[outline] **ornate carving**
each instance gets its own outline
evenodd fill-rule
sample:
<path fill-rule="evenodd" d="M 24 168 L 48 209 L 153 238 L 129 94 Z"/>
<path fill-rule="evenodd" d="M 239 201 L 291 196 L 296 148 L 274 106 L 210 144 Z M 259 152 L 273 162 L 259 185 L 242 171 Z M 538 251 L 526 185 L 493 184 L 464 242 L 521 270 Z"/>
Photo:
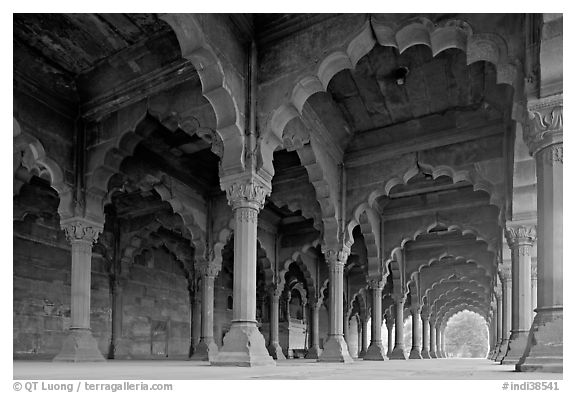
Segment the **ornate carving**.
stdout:
<path fill-rule="evenodd" d="M 530 250 L 536 238 L 536 230 L 534 226 L 529 225 L 523 226 L 507 227 L 505 234 L 508 244 L 511 249 L 518 248 L 521 255 L 530 255 Z"/>
<path fill-rule="evenodd" d="M 61 223 L 61 228 L 65 231 L 67 239 L 71 242 L 77 242 L 81 241 L 90 243 L 92 245 L 97 241 L 98 235 L 103 231 L 103 227 L 94 223 L 92 223 L 80 218 L 74 218 Z"/>
<path fill-rule="evenodd" d="M 546 164 L 551 165 L 557 163 L 563 164 L 563 143 L 558 143 L 553 145 L 549 148 L 543 149 L 541 153 L 540 153 L 543 160 Z"/>
<path fill-rule="evenodd" d="M 205 277 L 215 278 L 218 274 L 222 267 L 221 263 L 214 261 L 210 261 L 199 259 L 201 260 L 196 260 L 195 266 L 195 270 L 200 274 Z"/>
<path fill-rule="evenodd" d="M 240 222 L 245 222 L 255 224 L 257 223 L 258 212 L 254 209 L 250 208 L 238 208 L 235 215 L 236 216 L 236 220 Z"/>
<path fill-rule="evenodd" d="M 498 273 L 503 284 L 511 280 L 511 265 L 508 263 L 503 263 L 499 265 L 498 269 Z"/>
<path fill-rule="evenodd" d="M 269 294 L 277 301 L 279 301 L 280 295 L 281 297 L 283 291 L 283 287 L 277 284 L 270 284 L 268 288 Z"/>
<path fill-rule="evenodd" d="M 382 279 L 382 277 L 378 277 L 374 278 L 370 278 L 367 280 L 369 285 L 370 289 L 375 290 L 379 290 L 381 291 L 385 285 L 385 280 Z"/>
<path fill-rule="evenodd" d="M 558 95 L 545 98 L 529 103 L 528 107 L 527 124 L 524 128 L 524 138 L 530 150 L 533 155 L 544 148 L 554 144 L 562 143 L 563 125 L 563 95 Z"/>
<path fill-rule="evenodd" d="M 403 304 L 406 300 L 406 295 L 402 293 L 393 293 L 391 296 L 395 304 L 399 304 L 401 303 Z"/>
<path fill-rule="evenodd" d="M 261 209 L 263 208 L 266 196 L 270 195 L 271 191 L 270 186 L 261 181 L 257 180 L 254 177 L 246 180 L 240 180 L 229 184 L 226 188 L 227 200 L 234 210 L 235 209 L 241 207 L 251 207 L 257 209 Z"/>

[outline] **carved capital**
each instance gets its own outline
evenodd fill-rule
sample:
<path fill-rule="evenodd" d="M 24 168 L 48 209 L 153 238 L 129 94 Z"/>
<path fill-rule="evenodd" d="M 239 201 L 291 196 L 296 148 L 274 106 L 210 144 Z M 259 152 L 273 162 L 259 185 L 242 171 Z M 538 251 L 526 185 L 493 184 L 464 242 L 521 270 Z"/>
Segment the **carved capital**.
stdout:
<path fill-rule="evenodd" d="M 419 315 L 421 313 L 422 309 L 422 305 L 418 304 L 412 304 L 409 309 L 410 309 L 410 312 L 415 315 Z"/>
<path fill-rule="evenodd" d="M 98 235 L 103 231 L 103 226 L 89 221 L 82 218 L 72 218 L 61 222 L 61 227 L 65 232 L 67 238 L 71 243 L 78 242 L 84 242 L 92 245 L 97 241 Z"/>
<path fill-rule="evenodd" d="M 195 269 L 198 273 L 204 277 L 215 278 L 220 271 L 222 266 L 221 263 L 217 263 L 216 261 L 211 261 L 200 259 L 195 261 Z"/>
<path fill-rule="evenodd" d="M 348 248 L 344 247 L 338 250 L 338 249 L 329 248 L 322 244 L 322 253 L 324 254 L 325 258 L 329 265 L 336 264 L 341 264 L 344 266 L 348 258 L 350 251 Z"/>
<path fill-rule="evenodd" d="M 511 265 L 508 263 L 503 263 L 499 265 L 498 269 L 498 273 L 503 284 L 511 280 Z"/>
<path fill-rule="evenodd" d="M 395 304 L 399 304 L 401 303 L 403 304 L 406 300 L 406 296 L 405 294 L 397 293 L 393 293 L 391 296 Z"/>
<path fill-rule="evenodd" d="M 496 287 L 494 291 L 494 294 L 497 300 L 500 301 L 502 298 L 502 291 L 500 287 Z"/>
<path fill-rule="evenodd" d="M 275 300 L 279 300 L 280 296 L 281 296 L 283 291 L 283 287 L 277 284 L 272 284 L 268 286 L 268 291 L 269 295 L 273 297 Z"/>
<path fill-rule="evenodd" d="M 367 282 L 371 290 L 379 290 L 381 291 L 384 287 L 385 285 L 385 281 L 380 277 L 371 277 L 373 278 L 368 278 Z"/>
<path fill-rule="evenodd" d="M 524 139 L 528 146 L 531 154 L 534 155 L 544 148 L 554 144 L 562 143 L 563 137 L 563 94 L 548 97 L 533 101 L 528 104 L 527 119 L 524 129 Z"/>
<path fill-rule="evenodd" d="M 248 177 L 248 178 L 232 181 L 226 185 L 225 189 L 227 195 L 228 203 L 235 209 L 243 207 L 259 210 L 263 208 L 266 196 L 270 195 L 271 191 L 271 186 L 265 182 L 255 177 Z"/>
<path fill-rule="evenodd" d="M 529 255 L 530 249 L 534 242 L 536 238 L 536 228 L 531 225 L 523 225 L 521 226 L 512 226 L 507 228 L 505 234 L 507 242 L 510 248 L 513 249 L 519 247 L 521 255 Z"/>

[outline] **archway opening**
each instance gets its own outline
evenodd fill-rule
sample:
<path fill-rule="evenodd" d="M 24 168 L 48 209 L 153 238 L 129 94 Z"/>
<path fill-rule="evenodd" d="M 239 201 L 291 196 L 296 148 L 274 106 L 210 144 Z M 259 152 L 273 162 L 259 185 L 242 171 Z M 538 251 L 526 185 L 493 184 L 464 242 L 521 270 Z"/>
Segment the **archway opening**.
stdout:
<path fill-rule="evenodd" d="M 447 357 L 466 358 L 486 358 L 489 349 L 488 332 L 487 324 L 485 319 L 477 313 L 469 310 L 464 310 L 450 317 L 446 325 L 445 332 L 445 348 Z"/>

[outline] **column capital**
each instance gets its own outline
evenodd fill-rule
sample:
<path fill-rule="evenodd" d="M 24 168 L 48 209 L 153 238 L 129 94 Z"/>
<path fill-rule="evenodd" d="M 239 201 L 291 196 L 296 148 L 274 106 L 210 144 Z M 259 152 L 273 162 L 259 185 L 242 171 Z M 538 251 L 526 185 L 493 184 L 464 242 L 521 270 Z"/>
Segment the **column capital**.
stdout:
<path fill-rule="evenodd" d="M 498 302 L 499 301 L 502 299 L 502 289 L 500 287 L 496 286 L 494 290 L 494 294 Z"/>
<path fill-rule="evenodd" d="M 239 175 L 226 179 L 221 179 L 221 186 L 226 192 L 228 202 L 232 207 L 234 209 L 245 207 L 251 208 L 256 210 L 260 210 L 264 207 L 265 199 L 271 192 L 271 184 L 258 176 L 253 174 L 249 174 L 247 175 Z"/>
<path fill-rule="evenodd" d="M 196 271 L 201 275 L 205 277 L 215 278 L 221 270 L 222 264 L 215 261 L 210 261 L 203 259 L 196 259 L 194 266 Z"/>
<path fill-rule="evenodd" d="M 396 304 L 401 302 L 405 302 L 406 300 L 406 296 L 405 294 L 397 293 L 393 293 L 391 296 L 391 297 Z"/>
<path fill-rule="evenodd" d="M 349 248 L 343 247 L 339 249 L 329 248 L 323 245 L 322 246 L 322 251 L 329 266 L 331 268 L 343 269 L 346 262 L 350 253 Z"/>
<path fill-rule="evenodd" d="M 422 305 L 418 304 L 411 304 L 409 308 L 411 312 L 411 313 L 416 314 L 420 314 L 422 310 Z"/>
<path fill-rule="evenodd" d="M 498 266 L 498 273 L 503 284 L 511 280 L 511 264 L 503 262 L 503 263 Z"/>
<path fill-rule="evenodd" d="M 69 242 L 84 242 L 91 245 L 95 243 L 99 235 L 103 230 L 103 226 L 80 217 L 73 217 L 65 220 L 62 220 L 60 224 L 62 229 L 63 229 Z"/>
<path fill-rule="evenodd" d="M 283 287 L 277 284 L 270 284 L 267 289 L 268 289 L 268 293 L 273 297 L 277 299 L 279 299 L 284 289 Z"/>
<path fill-rule="evenodd" d="M 528 102 L 527 109 L 527 118 L 523 133 L 524 139 L 529 148 L 530 154 L 534 155 L 544 148 L 556 144 L 562 144 L 563 140 L 563 94 L 556 95 L 535 100 Z M 562 149 L 560 145 L 559 161 L 562 162 Z"/>
<path fill-rule="evenodd" d="M 374 290 L 379 289 L 377 290 L 382 290 L 384 287 L 386 282 L 381 278 L 383 277 L 369 277 L 367 278 L 367 282 L 368 284 L 370 289 Z"/>
<path fill-rule="evenodd" d="M 536 238 L 536 229 L 534 225 L 511 225 L 506 228 L 505 235 L 508 244 L 511 249 L 522 246 L 532 246 Z"/>

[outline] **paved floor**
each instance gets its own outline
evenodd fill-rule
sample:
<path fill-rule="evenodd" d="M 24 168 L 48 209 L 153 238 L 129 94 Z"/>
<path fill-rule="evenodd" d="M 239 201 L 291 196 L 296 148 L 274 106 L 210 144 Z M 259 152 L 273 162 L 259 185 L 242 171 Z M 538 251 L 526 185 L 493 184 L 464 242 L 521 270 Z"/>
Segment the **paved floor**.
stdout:
<path fill-rule="evenodd" d="M 248 379 L 352 379 L 358 380 L 389 379 L 459 380 L 464 379 L 491 380 L 543 380 L 562 379 L 562 374 L 536 373 L 521 373 L 513 371 L 514 366 L 503 366 L 485 359 L 429 359 L 423 360 L 391 361 L 387 360 L 379 362 L 358 360 L 351 364 L 344 365 L 340 364 L 320 363 L 310 360 L 287 360 L 278 362 L 276 367 L 243 368 L 239 367 L 211 367 L 208 362 L 190 361 L 111 361 L 104 363 L 81 364 L 32 361 L 14 361 L 13 378 L 19 380 L 44 379 L 109 379 L 136 380 L 140 379 L 189 380 L 211 379 L 215 380 Z"/>

